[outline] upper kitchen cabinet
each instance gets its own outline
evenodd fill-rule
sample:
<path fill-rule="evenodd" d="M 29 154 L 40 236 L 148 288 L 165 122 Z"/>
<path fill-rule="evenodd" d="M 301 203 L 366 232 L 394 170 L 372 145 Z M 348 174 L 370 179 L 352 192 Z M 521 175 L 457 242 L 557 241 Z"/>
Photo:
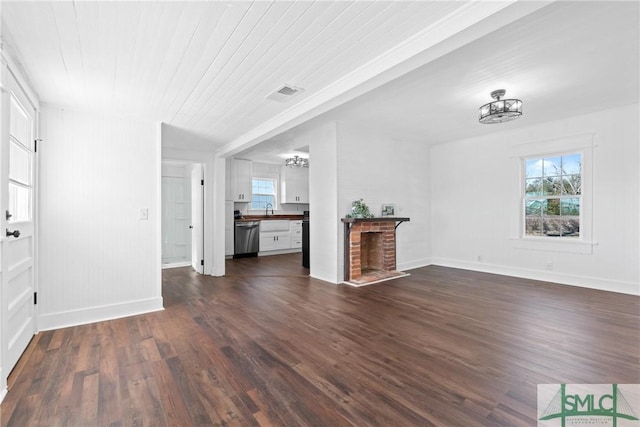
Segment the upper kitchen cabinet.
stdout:
<path fill-rule="evenodd" d="M 308 187 L 309 181 L 307 168 L 295 167 L 289 167 L 283 166 L 281 173 L 281 203 L 309 203 L 309 196 Z"/>
<path fill-rule="evenodd" d="M 252 162 L 248 160 L 236 159 L 231 159 L 230 167 L 231 194 L 233 202 L 251 202 L 252 192 Z"/>

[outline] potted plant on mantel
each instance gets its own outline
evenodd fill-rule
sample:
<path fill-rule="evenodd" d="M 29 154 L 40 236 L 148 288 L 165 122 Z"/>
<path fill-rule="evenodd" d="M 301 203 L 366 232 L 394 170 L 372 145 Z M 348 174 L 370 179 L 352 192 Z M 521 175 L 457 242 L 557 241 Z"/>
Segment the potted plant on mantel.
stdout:
<path fill-rule="evenodd" d="M 352 206 L 351 213 L 344 216 L 347 218 L 372 218 L 375 216 L 370 213 L 369 207 L 364 203 L 362 198 L 357 201 L 353 201 Z"/>

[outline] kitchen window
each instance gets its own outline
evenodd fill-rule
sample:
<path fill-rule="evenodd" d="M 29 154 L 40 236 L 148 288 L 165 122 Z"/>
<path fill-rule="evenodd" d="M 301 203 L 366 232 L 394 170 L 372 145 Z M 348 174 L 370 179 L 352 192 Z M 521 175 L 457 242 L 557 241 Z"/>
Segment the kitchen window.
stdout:
<path fill-rule="evenodd" d="M 252 200 L 250 209 L 255 210 L 263 210 L 267 209 L 267 204 L 271 204 L 270 209 L 276 209 L 276 195 L 277 188 L 275 179 L 263 178 L 252 178 Z"/>
<path fill-rule="evenodd" d="M 582 195 L 582 153 L 568 153 L 566 154 L 524 159 L 524 170 L 525 174 L 523 194 L 524 210 L 524 236 L 533 236 L 555 238 L 576 238 L 580 237 Z"/>

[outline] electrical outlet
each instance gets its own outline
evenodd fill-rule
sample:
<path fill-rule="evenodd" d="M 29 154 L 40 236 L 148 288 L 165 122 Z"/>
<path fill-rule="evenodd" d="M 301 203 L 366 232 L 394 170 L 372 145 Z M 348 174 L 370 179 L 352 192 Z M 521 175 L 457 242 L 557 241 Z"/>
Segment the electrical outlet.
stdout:
<path fill-rule="evenodd" d="M 549 261 L 545 264 L 545 266 L 546 270 L 551 271 L 553 270 L 553 262 Z"/>

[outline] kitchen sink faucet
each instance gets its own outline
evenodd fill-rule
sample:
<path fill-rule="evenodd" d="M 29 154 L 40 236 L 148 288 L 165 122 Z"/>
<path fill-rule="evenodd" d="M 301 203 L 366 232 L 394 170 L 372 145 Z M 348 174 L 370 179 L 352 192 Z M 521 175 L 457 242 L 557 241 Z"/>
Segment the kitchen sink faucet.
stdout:
<path fill-rule="evenodd" d="M 271 203 L 267 203 L 265 209 L 265 216 L 267 216 L 269 215 L 268 211 L 270 207 L 271 209 L 271 215 L 275 214 L 274 213 L 273 209 L 273 205 Z"/>

